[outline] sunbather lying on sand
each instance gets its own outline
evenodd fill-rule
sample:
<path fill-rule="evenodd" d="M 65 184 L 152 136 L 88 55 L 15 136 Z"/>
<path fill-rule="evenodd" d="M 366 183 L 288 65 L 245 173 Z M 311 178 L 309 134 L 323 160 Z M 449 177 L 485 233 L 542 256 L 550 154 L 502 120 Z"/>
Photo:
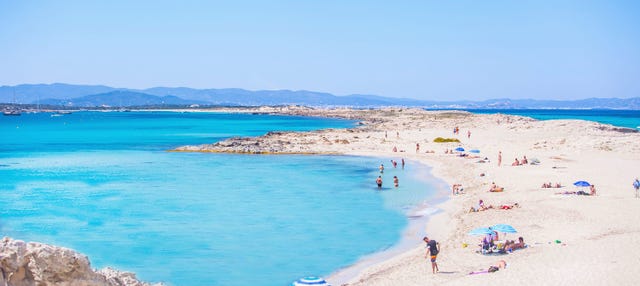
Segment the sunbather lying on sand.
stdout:
<path fill-rule="evenodd" d="M 494 265 L 492 265 L 486 270 L 470 272 L 469 275 L 476 274 L 490 273 L 495 272 L 501 269 L 505 269 L 507 265 L 507 264 L 504 260 L 500 260 Z"/>
<path fill-rule="evenodd" d="M 547 183 L 544 183 L 542 184 L 542 188 L 560 188 L 562 187 L 560 183 L 557 183 L 554 185 L 553 186 L 551 182 Z"/>
<path fill-rule="evenodd" d="M 515 207 L 519 207 L 521 206 L 517 203 L 512 204 L 514 205 L 502 205 L 498 208 L 501 209 L 508 210 L 513 208 Z"/>
<path fill-rule="evenodd" d="M 470 209 L 469 212 L 473 212 L 482 211 L 489 209 L 493 209 L 493 206 L 491 205 L 486 206 L 483 201 L 484 200 L 480 199 L 478 204 L 477 207 L 473 207 L 473 205 Z"/>
<path fill-rule="evenodd" d="M 500 192 L 504 191 L 504 188 L 502 187 L 497 186 L 495 183 L 492 183 L 491 188 L 490 187 L 489 192 Z"/>
<path fill-rule="evenodd" d="M 524 248 L 526 247 L 526 244 L 524 242 L 523 237 L 519 237 L 518 240 L 518 242 L 510 241 L 506 241 L 505 244 L 504 249 L 507 251 L 511 251 Z"/>

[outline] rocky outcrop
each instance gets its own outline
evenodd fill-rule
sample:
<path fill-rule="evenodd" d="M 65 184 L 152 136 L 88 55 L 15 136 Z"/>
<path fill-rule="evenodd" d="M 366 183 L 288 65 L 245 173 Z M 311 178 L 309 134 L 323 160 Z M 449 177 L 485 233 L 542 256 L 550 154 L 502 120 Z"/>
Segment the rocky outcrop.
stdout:
<path fill-rule="evenodd" d="M 8 286 L 123 286 L 144 286 L 152 284 L 138 281 L 133 273 L 123 272 L 108 268 L 97 271 L 93 270 L 87 257 L 70 249 L 32 242 L 27 243 L 6 237 L 0 243 L 0 286 Z"/>

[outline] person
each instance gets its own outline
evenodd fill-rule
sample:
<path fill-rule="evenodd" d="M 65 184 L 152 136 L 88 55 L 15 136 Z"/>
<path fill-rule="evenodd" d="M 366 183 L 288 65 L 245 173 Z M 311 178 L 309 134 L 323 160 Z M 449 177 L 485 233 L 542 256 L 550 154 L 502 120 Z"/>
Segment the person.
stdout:
<path fill-rule="evenodd" d="M 492 184 L 489 190 L 489 192 L 501 192 L 505 189 L 501 187 L 500 187 L 495 184 L 495 182 L 492 182 Z"/>
<path fill-rule="evenodd" d="M 486 234 L 484 238 L 482 240 L 482 249 L 485 251 L 489 251 L 495 246 L 494 241 L 492 234 Z"/>
<path fill-rule="evenodd" d="M 524 155 L 522 160 L 521 165 L 525 165 L 529 163 L 528 162 L 526 155 Z"/>
<path fill-rule="evenodd" d="M 378 187 L 378 189 L 381 189 L 382 187 L 382 180 L 381 176 L 378 176 L 377 180 L 376 178 L 376 183 Z"/>
<path fill-rule="evenodd" d="M 393 152 L 397 152 L 397 148 L 395 145 L 392 150 Z"/>
<path fill-rule="evenodd" d="M 452 189 L 452 193 L 453 195 L 460 194 L 464 191 L 463 190 L 462 184 L 453 184 Z"/>
<path fill-rule="evenodd" d="M 397 161 L 393 160 L 391 160 L 393 167 L 394 168 L 398 167 L 397 166 Z"/>
<path fill-rule="evenodd" d="M 473 205 L 470 209 L 469 212 L 474 212 L 483 211 L 489 209 L 493 209 L 493 207 L 492 205 L 486 206 L 481 198 L 478 203 L 477 207 L 473 207 Z"/>
<path fill-rule="evenodd" d="M 436 260 L 440 250 L 440 246 L 439 243 L 434 240 L 430 240 L 426 235 L 423 239 L 423 241 L 427 243 L 427 251 L 425 255 L 425 258 L 430 255 L 430 259 L 432 266 L 432 271 L 434 274 L 439 271 L 438 266 Z"/>
<path fill-rule="evenodd" d="M 515 160 L 512 164 L 512 166 L 519 166 L 520 164 L 519 160 L 516 158 L 515 157 Z"/>
<path fill-rule="evenodd" d="M 633 183 L 633 186 L 635 190 L 635 198 L 639 198 L 640 182 L 640 181 L 637 177 Z"/>
<path fill-rule="evenodd" d="M 467 133 L 468 140 L 469 138 L 470 140 L 471 133 L 470 129 Z"/>
<path fill-rule="evenodd" d="M 524 241 L 523 237 L 519 237 L 517 243 L 513 241 L 507 241 L 505 244 L 505 250 L 510 252 L 514 250 L 525 248 L 526 245 Z"/>
<path fill-rule="evenodd" d="M 382 163 L 379 167 L 380 173 L 384 173 L 384 166 Z"/>
<path fill-rule="evenodd" d="M 504 205 L 504 204 L 500 206 L 500 209 L 507 210 L 509 210 L 515 207 L 519 207 L 519 204 L 517 203 L 512 204 L 514 205 Z"/>
<path fill-rule="evenodd" d="M 395 177 L 394 175 L 393 179 L 394 185 L 396 188 L 399 187 L 399 181 L 396 175 Z"/>
<path fill-rule="evenodd" d="M 492 264 L 487 270 L 470 272 L 469 275 L 480 274 L 488 273 L 492 273 L 497 271 L 501 269 L 505 269 L 507 266 L 507 264 L 505 260 L 501 260 L 494 264 L 493 266 Z"/>
<path fill-rule="evenodd" d="M 416 143 L 416 153 L 419 153 L 420 146 L 419 143 Z"/>
<path fill-rule="evenodd" d="M 402 169 L 404 169 L 405 165 L 405 161 L 403 157 L 401 160 Z"/>
<path fill-rule="evenodd" d="M 501 166 L 502 156 L 502 154 L 500 150 L 498 155 L 498 159 L 497 163 L 498 161 L 498 166 Z"/>
<path fill-rule="evenodd" d="M 589 195 L 594 196 L 596 195 L 596 190 L 595 185 L 590 185 L 590 191 Z"/>

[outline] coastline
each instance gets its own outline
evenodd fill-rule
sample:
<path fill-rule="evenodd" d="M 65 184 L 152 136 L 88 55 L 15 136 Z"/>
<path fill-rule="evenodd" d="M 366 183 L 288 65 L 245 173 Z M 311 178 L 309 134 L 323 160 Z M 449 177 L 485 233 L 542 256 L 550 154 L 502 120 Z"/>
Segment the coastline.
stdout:
<path fill-rule="evenodd" d="M 256 138 L 234 138 L 215 144 L 187 147 L 181 151 L 209 151 L 250 153 L 309 152 L 382 157 L 402 155 L 432 167 L 432 174 L 450 184 L 461 183 L 466 191 L 437 206 L 443 211 L 429 218 L 424 227 L 427 234 L 441 243 L 441 253 L 438 258 L 441 273 L 433 274 L 424 257 L 424 243 L 416 240 L 414 248 L 359 270 L 355 277 L 330 282 L 345 285 L 421 285 L 425 283 L 463 285 L 489 282 L 499 285 L 527 284 L 538 285 L 578 283 L 587 285 L 626 284 L 640 277 L 628 267 L 640 258 L 640 250 L 624 248 L 631 242 L 640 242 L 640 229 L 632 223 L 640 218 L 632 193 L 631 182 L 637 176 L 640 163 L 640 134 L 635 130 L 580 120 L 552 120 L 540 121 L 525 117 L 499 114 L 474 114 L 456 111 L 428 111 L 413 109 L 348 110 L 350 118 L 362 119 L 363 125 L 348 130 L 323 130 L 311 132 L 269 134 Z M 481 255 L 474 251 L 478 238 L 466 235 L 470 229 L 504 222 L 513 225 L 519 232 L 506 238 L 524 237 L 529 248 L 500 257 Z M 575 191 L 573 181 L 586 180 L 597 186 L 599 193 L 595 197 L 555 194 L 561 191 Z M 331 117 L 346 110 L 323 110 L 296 108 L 290 110 L 282 109 L 283 114 Z M 468 213 L 469 208 L 477 203 L 479 198 L 495 206 L 519 203 L 520 207 L 509 210 L 492 209 L 477 213 Z M 490 275 L 467 275 L 472 271 L 484 269 L 502 258 L 509 263 L 509 269 Z M 481 150 L 478 158 L 461 157 L 443 152 L 458 147 Z M 511 166 L 514 157 L 540 160 L 539 165 Z M 541 189 L 540 185 L 549 181 L 562 183 L 562 189 Z M 491 193 L 487 191 L 492 181 L 505 188 L 505 193 Z M 433 143 L 435 137 L 458 138 L 461 143 Z M 503 153 L 502 166 L 496 164 L 498 151 Z M 453 127 L 459 127 L 462 133 L 453 135 Z M 420 143 L 420 152 L 415 152 L 415 143 Z M 476 163 L 486 156 L 488 163 Z M 567 275 L 567 271 L 581 275 Z M 469 129 L 471 137 L 465 136 Z M 391 150 L 397 146 L 398 153 Z"/>
<path fill-rule="evenodd" d="M 545 285 L 554 284 L 629 284 L 640 276 L 633 271 L 635 262 L 640 262 L 640 250 L 626 247 L 640 241 L 640 228 L 634 224 L 640 217 L 640 199 L 633 199 L 631 181 L 640 175 L 640 132 L 582 120 L 557 120 L 539 121 L 524 117 L 498 114 L 475 114 L 457 111 L 431 111 L 401 108 L 356 110 L 342 109 L 315 109 L 303 107 L 260 107 L 256 113 L 344 118 L 358 120 L 360 125 L 347 129 L 330 129 L 306 132 L 271 132 L 261 137 L 233 138 L 213 144 L 185 146 L 169 151 L 268 154 L 340 154 L 384 158 L 402 156 L 430 167 L 432 175 L 450 185 L 461 182 L 465 190 L 463 195 L 449 195 L 447 200 L 436 205 L 439 210 L 427 220 L 417 222 L 418 230 L 409 229 L 410 236 L 422 232 L 441 243 L 442 249 L 438 259 L 441 272 L 433 275 L 424 254 L 424 243 L 418 239 L 398 254 L 364 257 L 360 262 L 370 260 L 337 271 L 326 279 L 335 285 L 411 285 L 440 284 L 466 285 L 474 283 Z M 507 235 L 509 239 L 524 236 L 529 248 L 498 257 L 481 255 L 474 252 L 478 239 L 467 235 L 469 229 L 505 222 L 516 227 L 519 233 Z M 599 195 L 593 197 L 555 194 L 561 191 L 576 191 L 572 182 L 585 179 L 597 186 Z M 479 198 L 495 206 L 518 202 L 521 207 L 508 210 L 493 209 L 476 213 L 468 213 L 469 207 L 475 205 Z M 468 275 L 470 271 L 485 269 L 500 259 L 505 259 L 510 267 L 496 274 Z M 461 157 L 443 152 L 459 147 L 481 150 L 478 158 Z M 524 156 L 541 161 L 538 165 L 511 166 L 512 158 Z M 539 184 L 547 181 L 562 183 L 563 189 L 542 189 Z M 506 189 L 501 193 L 491 193 L 486 190 L 493 181 Z M 461 143 L 433 143 L 435 137 L 457 138 Z M 499 150 L 503 155 L 502 167 L 497 165 L 496 159 Z M 452 134 L 453 127 L 460 127 L 461 134 Z M 477 163 L 486 156 L 488 163 Z M 416 153 L 415 144 L 420 143 L 420 150 Z M 472 132 L 470 138 L 466 134 L 467 130 Z"/>
<path fill-rule="evenodd" d="M 444 211 L 440 208 L 449 201 L 448 192 L 448 188 L 445 182 L 431 174 L 433 168 L 418 161 L 407 161 L 408 165 L 418 164 L 421 165 L 420 169 L 428 169 L 429 173 L 428 177 L 434 180 L 431 182 L 424 182 L 435 188 L 434 196 L 423 202 L 419 205 L 414 205 L 412 209 L 405 214 L 408 221 L 408 224 L 402 232 L 400 239 L 392 246 L 384 250 L 366 255 L 358 259 L 354 264 L 339 269 L 324 278 L 333 285 L 345 285 L 352 280 L 358 277 L 360 273 L 366 270 L 407 252 L 415 248 L 415 242 L 420 240 L 426 233 L 425 226 L 433 216 L 438 215 Z"/>

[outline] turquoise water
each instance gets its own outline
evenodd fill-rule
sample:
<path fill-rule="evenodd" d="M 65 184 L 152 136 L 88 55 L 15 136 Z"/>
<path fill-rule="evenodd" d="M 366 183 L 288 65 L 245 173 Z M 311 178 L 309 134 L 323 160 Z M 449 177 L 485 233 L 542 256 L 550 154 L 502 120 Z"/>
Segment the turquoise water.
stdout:
<path fill-rule="evenodd" d="M 0 234 L 28 241 L 36 241 L 69 247 L 89 256 L 94 268 L 110 266 L 136 273 L 141 280 L 181 285 L 285 285 L 302 276 L 325 275 L 351 264 L 364 255 L 386 249 L 397 243 L 414 207 L 434 194 L 435 190 L 428 182 L 426 166 L 409 164 L 405 170 L 391 168 L 388 159 L 343 156 L 244 155 L 164 152 L 179 145 L 209 143 L 233 136 L 260 135 L 272 130 L 303 130 L 351 127 L 355 122 L 345 120 L 263 115 L 154 112 L 102 113 L 94 112 L 79 112 L 55 118 L 45 113 L 0 118 L 0 189 L 4 206 L 0 211 Z M 380 162 L 386 166 L 384 191 L 376 190 L 374 183 Z M 400 177 L 401 185 L 398 189 L 388 187 L 393 175 Z"/>
<path fill-rule="evenodd" d="M 470 112 L 484 114 L 493 114 L 498 113 L 525 116 L 540 120 L 563 119 L 578 119 L 598 122 L 606 124 L 610 124 L 616 126 L 636 129 L 640 129 L 640 110 L 608 110 L 586 109 L 575 110 L 567 109 L 469 109 Z"/>

